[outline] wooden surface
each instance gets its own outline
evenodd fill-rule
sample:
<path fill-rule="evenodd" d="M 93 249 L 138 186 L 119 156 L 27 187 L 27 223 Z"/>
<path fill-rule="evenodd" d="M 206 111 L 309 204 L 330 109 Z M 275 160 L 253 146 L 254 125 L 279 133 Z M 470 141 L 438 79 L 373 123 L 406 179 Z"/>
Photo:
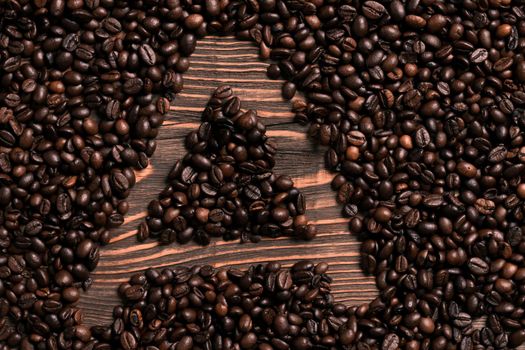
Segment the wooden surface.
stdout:
<path fill-rule="evenodd" d="M 333 175 L 324 170 L 324 149 L 316 146 L 306 136 L 306 127 L 293 123 L 290 102 L 283 101 L 280 92 L 282 82 L 269 80 L 266 76 L 267 62 L 261 62 L 258 57 L 258 50 L 249 42 L 240 42 L 230 38 L 207 37 L 199 42 L 196 52 L 191 58 L 191 69 L 184 77 L 184 91 L 177 96 L 170 114 L 163 126 L 158 137 L 158 147 L 149 167 L 137 174 L 138 182 L 130 196 L 130 212 L 126 217 L 125 224 L 112 232 L 112 243 L 102 249 L 100 262 L 93 275 L 94 283 L 91 289 L 82 296 L 81 303 L 88 325 L 107 324 L 111 318 L 112 307 L 119 302 L 116 292 L 118 285 L 133 274 L 150 267 L 159 268 L 177 265 L 210 264 L 217 266 L 231 265 L 242 268 L 251 263 L 274 261 L 282 261 L 289 265 L 300 259 L 324 260 L 331 264 L 330 274 L 334 278 L 333 287 L 337 300 L 350 304 L 358 304 L 372 300 L 377 293 L 373 277 L 365 277 L 359 266 L 359 242 L 349 234 L 347 220 L 341 216 L 341 207 L 335 202 L 335 194 L 329 186 Z M 241 99 L 243 109 L 256 109 L 268 128 L 268 134 L 278 146 L 275 171 L 293 176 L 297 187 L 301 188 L 307 197 L 307 215 L 318 227 L 319 235 L 313 242 L 300 242 L 285 238 L 264 240 L 258 244 L 233 242 L 215 241 L 207 247 L 201 247 L 194 244 L 159 246 L 152 240 L 141 243 L 137 242 L 135 236 L 137 225 L 145 215 L 146 206 L 164 186 L 164 179 L 174 162 L 184 155 L 183 139 L 188 132 L 198 127 L 201 113 L 213 90 L 218 86 L 227 83 Z"/>

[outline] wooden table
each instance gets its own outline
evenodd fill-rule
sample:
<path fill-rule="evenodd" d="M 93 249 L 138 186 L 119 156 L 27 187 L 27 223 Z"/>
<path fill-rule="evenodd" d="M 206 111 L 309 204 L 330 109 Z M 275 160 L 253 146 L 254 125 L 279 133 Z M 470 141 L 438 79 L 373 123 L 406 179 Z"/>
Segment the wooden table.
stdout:
<path fill-rule="evenodd" d="M 157 150 L 148 169 L 137 173 L 138 182 L 129 198 L 131 208 L 124 225 L 112 233 L 112 243 L 102 248 L 100 264 L 93 274 L 94 284 L 82 297 L 80 306 L 84 309 L 87 323 L 93 325 L 110 323 L 112 309 L 119 301 L 116 291 L 118 285 L 132 275 L 150 267 L 159 268 L 178 265 L 209 264 L 216 266 L 230 265 L 242 268 L 254 262 L 281 261 L 289 265 L 300 259 L 324 260 L 331 264 L 330 275 L 334 278 L 333 287 L 337 300 L 350 304 L 358 304 L 372 300 L 377 293 L 373 277 L 365 277 L 359 266 L 359 241 L 349 234 L 347 220 L 341 216 L 341 207 L 335 202 L 335 192 L 330 189 L 330 182 L 333 176 L 324 169 L 324 149 L 315 145 L 306 135 L 306 127 L 293 123 L 293 115 L 290 102 L 283 101 L 280 92 L 282 81 L 270 81 L 266 75 L 267 62 L 261 62 L 258 57 L 258 49 L 249 42 L 241 42 L 229 37 L 207 37 L 199 42 L 197 49 L 191 59 L 191 69 L 184 77 L 184 91 L 177 96 L 170 114 L 160 131 Z M 164 179 L 174 162 L 185 154 L 184 138 L 189 131 L 198 127 L 201 113 L 214 89 L 221 84 L 229 84 L 241 99 L 243 108 L 256 109 L 268 128 L 268 134 L 278 146 L 275 171 L 293 176 L 296 184 L 307 196 L 307 214 L 318 227 L 319 235 L 313 242 L 298 242 L 288 238 L 266 239 L 257 244 L 233 242 L 215 241 L 205 248 L 194 244 L 161 246 L 152 240 L 140 243 L 135 239 L 136 227 L 145 215 L 147 205 L 164 186 Z"/>

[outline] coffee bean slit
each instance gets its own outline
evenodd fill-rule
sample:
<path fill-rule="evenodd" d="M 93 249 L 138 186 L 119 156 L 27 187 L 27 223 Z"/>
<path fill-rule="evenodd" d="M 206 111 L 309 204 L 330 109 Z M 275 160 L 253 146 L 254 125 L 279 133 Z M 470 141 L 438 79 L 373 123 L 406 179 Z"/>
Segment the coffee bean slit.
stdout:
<path fill-rule="evenodd" d="M 188 327 L 169 335 L 170 347 L 162 342 L 171 318 L 148 324 L 149 349 L 271 349 L 446 350 L 511 349 L 525 343 L 525 241 L 524 228 L 525 124 L 525 7 L 520 0 L 379 0 L 216 0 L 194 1 L 164 0 L 138 1 L 110 0 L 5 0 L 0 2 L 0 349 L 142 349 L 134 328 L 125 328 L 118 312 L 114 325 L 99 332 L 82 324 L 82 311 L 76 307 L 80 289 L 88 290 L 100 256 L 100 246 L 110 242 L 110 230 L 122 224 L 129 207 L 126 200 L 136 181 L 133 169 L 144 169 L 156 148 L 155 138 L 172 101 L 183 88 L 183 78 L 199 38 L 209 34 L 227 34 L 252 41 L 258 46 L 261 59 L 270 60 L 268 78 L 283 78 L 282 97 L 291 100 L 299 90 L 307 99 L 292 101 L 296 122 L 309 125 L 308 135 L 326 147 L 326 167 L 337 174 L 331 183 L 349 221 L 349 230 L 362 240 L 360 251 L 362 271 L 375 276 L 379 295 L 373 302 L 339 311 L 321 323 L 323 306 L 310 303 L 321 290 L 310 293 L 310 285 L 293 291 L 302 302 L 285 304 L 279 311 L 282 324 L 288 307 L 311 325 L 304 330 L 287 319 L 294 342 L 282 341 L 272 328 L 262 335 L 260 327 L 243 334 L 249 322 L 238 329 L 236 316 L 250 309 L 257 318 L 261 309 L 242 304 L 242 296 L 229 301 L 234 314 L 216 329 L 229 328 L 225 342 L 207 343 L 209 332 L 199 332 L 209 321 L 200 305 L 202 292 L 191 292 L 177 304 Z M 168 311 L 168 303 L 159 301 L 174 291 L 168 286 L 152 295 L 146 318 Z M 225 108 L 227 115 L 236 115 L 239 101 L 231 98 Z M 138 285 L 128 292 L 133 299 L 150 287 Z M 484 327 L 476 330 L 472 320 L 486 316 Z M 331 328 L 339 331 L 340 344 L 331 335 Z M 275 297 L 283 301 L 290 295 L 284 290 Z M 139 326 L 141 317 L 135 311 L 132 321 Z M 118 335 L 119 344 L 105 345 Z M 191 289 L 200 283 L 190 278 Z M 252 283 L 239 281 L 239 289 Z M 217 99 L 229 99 L 225 91 Z"/>
<path fill-rule="evenodd" d="M 149 237 L 155 238 L 162 244 L 195 242 L 201 245 L 208 245 L 214 237 L 221 237 L 225 240 L 239 240 L 243 242 L 257 242 L 263 237 L 291 236 L 296 238 L 310 240 L 316 236 L 316 227 L 308 223 L 305 213 L 306 209 L 305 196 L 295 187 L 292 179 L 286 175 L 278 175 L 274 171 L 276 148 L 266 135 L 266 129 L 254 110 L 243 110 L 240 101 L 229 86 L 220 86 L 215 90 L 202 115 L 202 122 L 197 129 L 188 133 L 185 144 L 188 153 L 174 164 L 166 179 L 167 185 L 148 206 L 148 216 L 138 229 L 138 239 L 142 241 Z"/>

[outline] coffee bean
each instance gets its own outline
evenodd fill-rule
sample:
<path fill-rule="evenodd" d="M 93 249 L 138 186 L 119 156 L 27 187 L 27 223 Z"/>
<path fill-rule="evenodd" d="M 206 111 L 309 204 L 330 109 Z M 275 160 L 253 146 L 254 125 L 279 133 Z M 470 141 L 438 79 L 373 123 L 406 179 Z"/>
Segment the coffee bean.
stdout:
<path fill-rule="evenodd" d="M 16 57 L 11 57 L 5 60 L 2 66 L 5 72 L 10 73 L 15 72 L 20 67 L 21 61 L 19 56 L 14 56 Z"/>
<path fill-rule="evenodd" d="M 162 114 L 167 114 L 170 109 L 170 101 L 166 98 L 159 98 L 156 103 L 157 111 Z"/>
<path fill-rule="evenodd" d="M 141 79 L 137 78 L 133 78 L 125 81 L 123 85 L 123 91 L 127 94 L 131 95 L 135 95 L 139 93 L 143 88 L 144 83 Z"/>
<path fill-rule="evenodd" d="M 0 143 L 2 146 L 9 147 L 13 147 L 15 144 L 16 143 L 16 139 L 14 135 L 8 131 L 6 130 L 0 130 Z"/>
<path fill-rule="evenodd" d="M 470 259 L 468 263 L 469 269 L 475 274 L 480 275 L 487 274 L 489 271 L 489 266 L 486 262 L 479 258 L 475 257 L 475 258 Z"/>
<path fill-rule="evenodd" d="M 364 134 L 362 132 L 358 131 L 351 131 L 348 136 L 349 142 L 353 145 L 359 147 L 365 144 L 366 140 L 366 138 Z"/>
<path fill-rule="evenodd" d="M 482 214 L 487 215 L 489 215 L 493 213 L 496 207 L 494 202 L 490 200 L 482 198 L 480 198 L 476 200 L 475 205 L 476 209 Z"/>
<path fill-rule="evenodd" d="M 60 214 L 66 214 L 70 212 L 71 208 L 71 200 L 68 194 L 66 193 L 61 193 L 57 198 L 56 204 L 57 210 Z"/>
<path fill-rule="evenodd" d="M 425 147 L 431 142 L 430 135 L 428 132 L 425 128 L 421 128 L 416 131 L 415 140 L 415 142 L 418 147 L 423 148 Z"/>
<path fill-rule="evenodd" d="M 112 34 L 116 34 L 120 32 L 122 30 L 122 26 L 120 22 L 115 18 L 111 17 L 107 17 L 103 22 L 103 26 L 108 32 Z"/>
<path fill-rule="evenodd" d="M 65 50 L 69 52 L 73 52 L 77 49 L 80 44 L 80 40 L 79 36 L 75 33 L 69 33 L 62 41 L 62 46 Z"/>
<path fill-rule="evenodd" d="M 120 344 L 124 350 L 132 350 L 137 349 L 137 342 L 135 338 L 131 332 L 125 331 L 120 335 Z"/>
<path fill-rule="evenodd" d="M 144 289 L 140 286 L 132 286 L 130 287 L 124 291 L 124 295 L 127 300 L 132 300 L 130 301 L 139 300 L 144 294 Z"/>
<path fill-rule="evenodd" d="M 292 282 L 292 277 L 290 273 L 286 271 L 281 271 L 277 276 L 276 281 L 277 287 L 281 289 L 282 290 L 287 290 L 291 288 L 293 281 Z"/>
<path fill-rule="evenodd" d="M 460 312 L 457 317 L 455 317 L 453 322 L 454 324 L 455 325 L 460 328 L 464 328 L 470 325 L 472 322 L 471 316 L 469 314 L 462 312 Z"/>
<path fill-rule="evenodd" d="M 482 63 L 483 62 L 488 59 L 488 54 L 487 50 L 482 48 L 479 48 L 475 50 L 469 55 L 469 58 L 473 63 L 478 64 Z"/>
<path fill-rule="evenodd" d="M 114 188 L 117 192 L 122 193 L 128 190 L 130 185 L 128 179 L 121 173 L 117 173 L 119 172 L 113 174 L 111 179 L 113 190 Z"/>
<path fill-rule="evenodd" d="M 515 331 L 509 335 L 509 345 L 515 347 L 517 347 L 525 343 L 525 330 L 517 330 L 519 331 Z"/>
<path fill-rule="evenodd" d="M 284 84 L 282 90 L 282 95 L 284 99 L 289 100 L 293 98 L 296 92 L 296 89 L 295 84 L 291 83 L 292 82 L 288 82 Z"/>
<path fill-rule="evenodd" d="M 180 40 L 180 46 L 181 52 L 185 55 L 191 55 L 194 51 L 196 47 L 196 39 L 194 35 L 190 33 L 189 34 L 185 34 Z"/>
<path fill-rule="evenodd" d="M 477 171 L 476 167 L 472 164 L 467 162 L 460 162 L 457 166 L 457 170 L 460 175 L 471 178 L 476 176 L 477 172 Z"/>
<path fill-rule="evenodd" d="M 382 17 L 386 11 L 385 7 L 380 3 L 376 1 L 367 1 L 363 3 L 362 9 L 363 13 L 367 18 L 372 20 L 376 20 Z"/>
<path fill-rule="evenodd" d="M 154 66 L 156 63 L 156 54 L 154 50 L 148 44 L 144 44 L 140 46 L 139 51 L 140 56 L 142 60 L 146 65 L 150 66 Z"/>
<path fill-rule="evenodd" d="M 383 341 L 382 346 L 382 350 L 387 350 L 398 349 L 399 347 L 399 337 L 395 334 L 391 334 L 393 333 L 389 334 L 388 334 Z"/>

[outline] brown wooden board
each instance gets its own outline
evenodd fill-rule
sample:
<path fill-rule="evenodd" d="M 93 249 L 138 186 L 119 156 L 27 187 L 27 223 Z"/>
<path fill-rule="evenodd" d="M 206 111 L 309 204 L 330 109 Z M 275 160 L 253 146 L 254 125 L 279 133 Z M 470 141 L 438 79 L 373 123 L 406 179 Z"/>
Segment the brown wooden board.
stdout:
<path fill-rule="evenodd" d="M 294 123 L 291 102 L 284 101 L 281 96 L 282 80 L 269 80 L 266 75 L 266 67 L 270 64 L 259 59 L 258 50 L 252 43 L 235 40 L 231 37 L 206 37 L 198 42 L 197 48 L 191 59 L 191 68 L 184 76 L 184 88 L 172 104 L 172 111 L 160 130 L 157 149 L 148 168 L 137 173 L 138 182 L 129 196 L 130 210 L 123 226 L 112 231 L 112 243 L 102 248 L 100 262 L 93 274 L 94 283 L 90 290 L 82 295 L 80 306 L 84 309 L 86 323 L 93 325 L 101 325 L 110 323 L 113 306 L 118 303 L 117 286 L 132 275 L 150 267 L 159 268 L 178 265 L 210 264 L 218 267 L 225 266 L 245 267 L 252 263 L 281 261 L 289 265 L 300 259 L 311 259 L 317 261 L 328 261 L 331 265 L 330 274 L 334 279 L 332 288 L 337 300 L 349 305 L 359 304 L 370 301 L 378 294 L 373 277 L 363 275 L 359 263 L 359 240 L 348 232 L 347 220 L 341 216 L 341 206 L 335 202 L 335 193 L 329 186 L 334 175 L 324 169 L 324 148 L 316 145 L 306 135 L 307 127 Z M 164 186 L 164 179 L 174 162 L 185 154 L 184 138 L 188 132 L 198 127 L 201 114 L 213 90 L 221 84 L 229 84 L 241 99 L 243 109 L 256 109 L 268 129 L 268 134 L 277 145 L 276 172 L 291 175 L 297 185 L 307 196 L 307 214 L 313 223 L 317 224 L 319 233 L 315 240 L 309 242 L 295 241 L 288 238 L 265 239 L 259 244 L 217 241 L 204 248 L 195 244 L 160 246 L 152 239 L 139 244 L 135 237 L 137 226 L 145 215 L 147 205 Z"/>

